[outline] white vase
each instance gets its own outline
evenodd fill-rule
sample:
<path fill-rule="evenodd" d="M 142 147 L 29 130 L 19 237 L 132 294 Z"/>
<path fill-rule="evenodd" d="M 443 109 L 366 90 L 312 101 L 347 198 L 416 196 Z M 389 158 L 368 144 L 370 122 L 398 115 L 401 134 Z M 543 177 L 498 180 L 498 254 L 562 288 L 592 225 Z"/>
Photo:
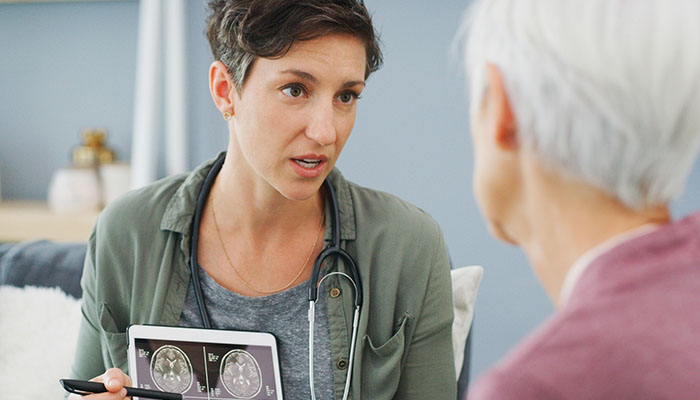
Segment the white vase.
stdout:
<path fill-rule="evenodd" d="M 131 187 L 131 169 L 129 164 L 125 163 L 107 163 L 100 165 L 99 169 L 101 181 L 102 199 L 105 206 L 122 194 L 128 191 Z"/>
<path fill-rule="evenodd" d="M 48 193 L 48 203 L 51 210 L 58 213 L 70 213 L 93 212 L 99 211 L 101 204 L 101 193 L 99 181 L 96 170 L 91 168 L 63 168 L 55 171 L 50 182 Z"/>

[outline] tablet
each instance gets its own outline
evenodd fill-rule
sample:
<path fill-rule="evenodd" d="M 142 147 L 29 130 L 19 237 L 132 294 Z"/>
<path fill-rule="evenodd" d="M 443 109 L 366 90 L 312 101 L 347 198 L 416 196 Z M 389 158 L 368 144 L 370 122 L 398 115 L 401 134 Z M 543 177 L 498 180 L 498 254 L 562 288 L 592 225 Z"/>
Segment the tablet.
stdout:
<path fill-rule="evenodd" d="M 271 333 L 143 325 L 132 325 L 127 328 L 129 373 L 134 387 L 180 393 L 187 399 L 248 399 L 283 400 L 276 338 Z"/>

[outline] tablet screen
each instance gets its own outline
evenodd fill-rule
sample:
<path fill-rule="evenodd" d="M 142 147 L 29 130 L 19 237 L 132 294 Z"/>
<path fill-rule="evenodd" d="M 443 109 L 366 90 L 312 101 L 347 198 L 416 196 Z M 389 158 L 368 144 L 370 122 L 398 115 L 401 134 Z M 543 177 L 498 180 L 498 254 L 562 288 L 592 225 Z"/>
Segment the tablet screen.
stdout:
<path fill-rule="evenodd" d="M 180 393 L 187 399 L 281 399 L 276 348 L 267 343 L 250 344 L 251 340 L 235 340 L 237 334 L 230 337 L 235 343 L 207 342 L 198 340 L 183 340 L 132 336 L 133 326 L 130 330 L 130 374 L 140 388 Z M 170 334 L 172 330 L 182 329 L 187 333 L 191 333 L 190 328 L 169 328 L 168 336 L 179 336 Z M 272 335 L 261 333 L 253 333 L 245 332 L 244 335 Z M 212 331 L 219 334 L 223 331 Z"/>

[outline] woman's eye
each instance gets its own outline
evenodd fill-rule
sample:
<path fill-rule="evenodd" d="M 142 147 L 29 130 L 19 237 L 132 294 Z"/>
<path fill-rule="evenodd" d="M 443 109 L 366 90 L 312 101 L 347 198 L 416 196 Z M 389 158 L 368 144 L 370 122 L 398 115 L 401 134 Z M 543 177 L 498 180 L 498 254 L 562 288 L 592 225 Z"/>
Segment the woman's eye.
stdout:
<path fill-rule="evenodd" d="M 304 90 L 303 88 L 299 86 L 293 85 L 282 89 L 282 91 L 286 96 L 296 98 L 300 97 L 304 94 Z"/>
<path fill-rule="evenodd" d="M 341 103 L 348 104 L 359 98 L 359 97 L 356 93 L 350 92 L 346 92 L 341 94 L 338 96 L 338 99 Z"/>

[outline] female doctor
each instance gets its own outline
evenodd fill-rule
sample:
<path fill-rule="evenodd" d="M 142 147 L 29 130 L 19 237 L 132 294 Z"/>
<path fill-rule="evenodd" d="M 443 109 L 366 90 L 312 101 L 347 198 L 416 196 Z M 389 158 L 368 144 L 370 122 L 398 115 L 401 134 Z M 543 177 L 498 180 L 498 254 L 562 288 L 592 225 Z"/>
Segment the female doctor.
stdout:
<path fill-rule="evenodd" d="M 272 332 L 277 337 L 285 398 L 311 399 L 311 385 L 316 399 L 428 399 L 455 399 L 456 389 L 451 337 L 452 310 L 449 262 L 441 232 L 436 222 L 419 209 L 391 195 L 366 189 L 347 181 L 334 166 L 354 126 L 358 101 L 370 74 L 381 66 L 381 55 L 369 13 L 359 0 L 211 0 L 207 34 L 215 59 L 209 70 L 209 86 L 214 103 L 228 126 L 229 143 L 226 151 L 187 174 L 168 178 L 126 195 L 103 211 L 90 238 L 83 277 L 83 320 L 72 373 L 75 378 L 104 382 L 109 392 L 84 397 L 98 399 L 122 399 L 131 381 L 127 375 L 126 328 L 132 323 Z M 308 286 L 319 288 L 315 307 L 313 361 L 309 362 Z M 335 241 L 353 260 L 332 255 L 319 264 L 319 277 L 312 278 L 315 259 Z M 352 324 L 358 294 L 360 304 L 357 325 Z"/>

